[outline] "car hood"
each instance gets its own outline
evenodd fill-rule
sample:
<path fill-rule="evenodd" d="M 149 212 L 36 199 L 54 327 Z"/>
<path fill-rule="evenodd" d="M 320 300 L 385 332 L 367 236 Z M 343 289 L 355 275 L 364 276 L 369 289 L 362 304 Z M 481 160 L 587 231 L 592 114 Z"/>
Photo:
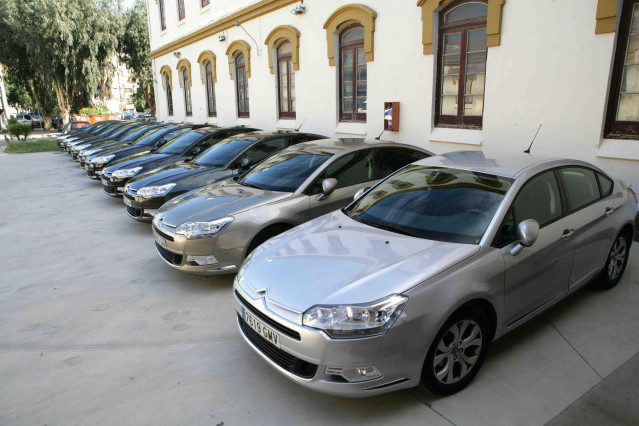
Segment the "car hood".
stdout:
<path fill-rule="evenodd" d="M 116 158 L 121 158 L 137 153 L 148 153 L 152 151 L 149 146 L 142 146 L 132 145 L 128 144 L 121 144 L 109 146 L 95 154 L 100 155 L 112 154 L 116 155 Z"/>
<path fill-rule="evenodd" d="M 253 208 L 289 197 L 292 193 L 277 192 L 248 187 L 236 183 L 232 180 L 226 180 L 209 186 L 192 191 L 182 195 L 163 205 L 160 209 L 164 223 L 174 227 L 188 221 L 209 221 L 235 214 Z"/>
<path fill-rule="evenodd" d="M 130 181 L 128 185 L 131 189 L 136 191 L 143 187 L 161 185 L 172 183 L 178 184 L 182 192 L 200 187 L 214 182 L 228 176 L 230 171 L 204 167 L 182 162 L 179 162 L 174 164 L 158 168 Z"/>
<path fill-rule="evenodd" d="M 153 162 L 173 158 L 175 163 L 178 158 L 166 154 L 156 153 L 141 152 L 130 155 L 125 158 L 118 159 L 118 160 L 111 163 L 112 164 L 104 170 L 112 172 L 119 169 L 126 169 L 135 167 L 140 166 L 144 166 Z"/>
<path fill-rule="evenodd" d="M 401 235 L 359 223 L 338 210 L 306 223 L 268 241 L 258 248 L 243 266 L 239 285 L 255 297 L 266 293 L 267 304 L 274 304 L 299 313 L 319 304 L 348 304 L 372 302 L 397 293 L 402 293 L 477 253 L 481 248 L 476 245 L 442 242 Z"/>
<path fill-rule="evenodd" d="M 119 147 L 124 146 L 122 142 L 118 141 L 108 140 L 101 140 L 99 141 L 91 142 L 89 146 L 83 149 L 85 150 L 96 149 L 100 148 L 100 151 L 96 151 L 96 153 L 108 148 L 115 146 Z"/>

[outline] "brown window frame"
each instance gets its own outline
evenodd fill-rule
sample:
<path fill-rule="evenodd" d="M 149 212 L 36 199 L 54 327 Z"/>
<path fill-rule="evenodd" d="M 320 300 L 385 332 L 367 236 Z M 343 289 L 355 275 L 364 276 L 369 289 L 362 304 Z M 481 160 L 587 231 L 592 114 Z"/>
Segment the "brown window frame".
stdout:
<path fill-rule="evenodd" d="M 352 24 L 343 29 L 339 34 L 339 106 L 340 122 L 366 122 L 366 113 L 357 113 L 357 49 L 359 48 L 364 49 L 364 40 L 352 42 L 342 43 L 342 36 L 347 32 L 355 28 L 359 27 L 365 30 L 363 26 L 359 24 Z M 352 102 L 353 100 L 353 110 L 349 112 L 345 112 L 343 109 L 343 81 L 343 68 L 342 64 L 343 58 L 343 52 L 348 50 L 352 51 L 353 59 L 353 65 L 352 63 L 353 72 L 351 82 L 353 85 Z"/>
<path fill-rule="evenodd" d="M 629 39 L 630 25 L 631 25 L 633 8 L 635 4 L 639 4 L 639 0 L 629 0 L 624 3 L 622 10 L 616 44 L 612 75 L 610 83 L 610 93 L 608 101 L 604 134 L 606 138 L 621 139 L 639 139 L 639 121 L 621 121 L 616 119 L 618 108 L 625 61 Z"/>
<path fill-rule="evenodd" d="M 178 18 L 180 21 L 185 19 L 185 1 L 183 0 L 177 0 L 177 4 Z"/>
<path fill-rule="evenodd" d="M 487 17 L 469 19 L 446 24 L 444 20 L 446 13 L 453 9 L 466 3 L 481 3 L 488 4 L 483 0 L 462 0 L 464 1 L 454 2 L 443 9 L 439 14 L 439 22 L 437 64 L 435 108 L 435 126 L 440 127 L 471 128 L 481 129 L 483 124 L 483 107 L 481 116 L 464 116 L 464 96 L 466 81 L 466 66 L 468 33 L 473 30 L 486 29 L 487 21 Z M 457 115 L 455 116 L 441 114 L 441 89 L 443 69 L 443 41 L 446 34 L 461 33 L 459 76 L 459 82 L 457 100 Z"/>
<path fill-rule="evenodd" d="M 248 93 L 248 80 L 246 74 L 246 70 L 245 66 L 247 59 L 243 53 L 239 53 L 234 57 L 235 71 L 235 84 L 236 94 L 237 116 L 241 118 L 246 118 L 250 117 L 250 113 Z M 245 108 L 245 111 L 241 111 L 240 104 L 240 70 L 244 71 L 243 72 L 243 77 L 242 81 L 243 85 L 242 94 L 244 95 L 243 99 L 243 104 Z M 244 57 L 244 64 L 239 65 L 238 60 L 240 56 Z"/>
<path fill-rule="evenodd" d="M 292 53 L 282 54 L 280 52 L 281 47 L 288 43 L 292 49 L 292 45 L 288 40 L 281 43 L 277 47 L 277 73 L 278 103 L 279 118 L 296 118 L 296 112 L 293 103 L 294 100 L 291 95 L 291 76 L 294 72 L 292 61 Z M 282 91 L 280 85 L 280 72 L 282 63 L 286 63 L 287 73 L 286 77 L 287 83 L 287 95 L 288 111 L 283 111 L 282 104 Z"/>
<path fill-rule="evenodd" d="M 173 106 L 172 96 L 172 92 L 169 75 L 168 74 L 164 74 L 165 82 L 166 86 L 167 104 L 168 116 L 172 116 L 174 115 Z"/>
<path fill-rule="evenodd" d="M 210 4 L 210 0 L 201 0 L 201 7 L 203 8 L 209 5 Z"/>
<path fill-rule="evenodd" d="M 166 17 L 165 4 L 165 0 L 159 0 L 159 7 L 160 19 L 161 29 L 162 31 L 166 30 L 167 26 L 166 25 Z"/>
<path fill-rule="evenodd" d="M 183 68 L 181 72 L 181 76 L 183 84 L 184 91 L 185 113 L 187 117 L 192 117 L 192 107 L 191 88 L 189 83 L 188 74 L 188 68 Z"/>
<path fill-rule="evenodd" d="M 207 98 L 207 109 L 209 117 L 216 117 L 217 115 L 216 111 L 215 92 L 213 77 L 212 69 L 213 65 L 211 61 L 206 61 L 204 65 L 205 69 L 205 82 Z"/>

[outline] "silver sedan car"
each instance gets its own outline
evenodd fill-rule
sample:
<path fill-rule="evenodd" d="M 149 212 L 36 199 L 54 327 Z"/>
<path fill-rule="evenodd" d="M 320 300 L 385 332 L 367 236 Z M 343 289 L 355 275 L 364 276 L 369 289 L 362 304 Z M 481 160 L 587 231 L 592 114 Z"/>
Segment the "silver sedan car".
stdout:
<path fill-rule="evenodd" d="M 153 221 L 153 230 L 158 253 L 170 266 L 189 273 L 208 275 L 236 272 L 247 254 L 266 240 L 304 222 L 349 204 L 358 190 L 371 185 L 406 165 L 430 155 L 429 152 L 417 147 L 393 142 L 367 141 L 361 140 L 319 140 L 298 144 L 282 151 L 259 164 L 237 181 L 227 180 L 189 192 L 166 203 L 161 207 Z"/>
<path fill-rule="evenodd" d="M 386 178 L 346 207 L 308 222 L 261 245 L 246 259 L 233 282 L 239 330 L 248 344 L 274 368 L 297 383 L 317 391 L 351 397 L 368 396 L 423 384 L 434 394 L 451 394 L 465 387 L 478 372 L 491 342 L 540 314 L 595 278 L 603 288 L 616 286 L 626 267 L 637 208 L 636 195 L 624 184 L 589 163 L 570 160 L 537 160 L 530 156 L 486 158 L 481 152 L 456 152 L 419 161 Z"/>

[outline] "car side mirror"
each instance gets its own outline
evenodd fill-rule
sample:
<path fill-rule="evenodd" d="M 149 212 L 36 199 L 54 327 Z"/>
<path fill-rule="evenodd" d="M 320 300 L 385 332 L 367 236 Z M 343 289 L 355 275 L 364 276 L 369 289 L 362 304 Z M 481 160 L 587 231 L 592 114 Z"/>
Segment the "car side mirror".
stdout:
<path fill-rule="evenodd" d="M 366 187 L 358 190 L 355 194 L 353 199 L 356 200 L 358 199 L 366 193 L 370 188 L 371 187 Z"/>
<path fill-rule="evenodd" d="M 239 167 L 241 171 L 245 171 L 249 169 L 252 161 L 249 158 L 245 157 L 240 160 L 239 165 L 241 167 Z"/>
<path fill-rule="evenodd" d="M 200 153 L 201 152 L 201 148 L 199 147 L 195 147 L 191 152 L 191 156 L 194 156 Z"/>
<path fill-rule="evenodd" d="M 539 226 L 538 222 L 534 219 L 527 219 L 519 223 L 516 232 L 517 244 L 513 247 L 510 254 L 514 256 L 523 250 L 523 248 L 532 246 L 536 241 L 538 237 L 539 233 Z"/>
<path fill-rule="evenodd" d="M 325 199 L 335 190 L 338 183 L 337 179 L 333 178 L 325 178 L 322 182 L 322 192 L 318 198 L 318 201 Z"/>

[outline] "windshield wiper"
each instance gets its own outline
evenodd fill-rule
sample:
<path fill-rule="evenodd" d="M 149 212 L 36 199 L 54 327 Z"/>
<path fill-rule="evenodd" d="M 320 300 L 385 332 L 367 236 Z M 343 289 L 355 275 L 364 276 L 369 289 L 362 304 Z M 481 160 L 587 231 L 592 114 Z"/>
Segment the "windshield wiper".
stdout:
<path fill-rule="evenodd" d="M 241 182 L 237 182 L 241 184 L 240 185 L 249 187 L 257 189 L 263 189 L 253 184 L 247 183 L 244 181 Z"/>
<path fill-rule="evenodd" d="M 364 220 L 359 220 L 359 222 L 376 228 L 385 230 L 401 234 L 418 238 L 423 238 L 423 237 L 413 232 L 403 229 L 405 228 L 398 227 L 391 225 L 380 224 L 375 222 Z"/>

